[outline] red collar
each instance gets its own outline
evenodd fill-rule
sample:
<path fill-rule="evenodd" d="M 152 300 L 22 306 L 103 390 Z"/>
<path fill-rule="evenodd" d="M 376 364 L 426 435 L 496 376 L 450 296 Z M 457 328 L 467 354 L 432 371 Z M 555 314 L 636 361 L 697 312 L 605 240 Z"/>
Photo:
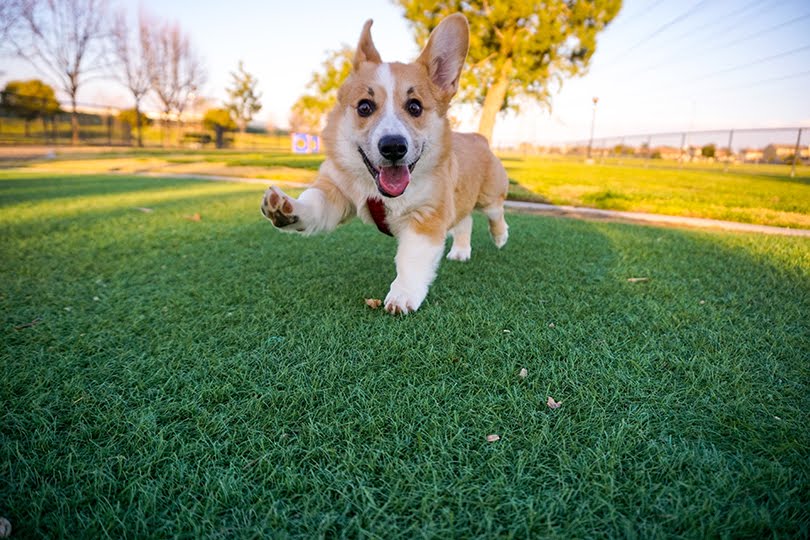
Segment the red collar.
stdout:
<path fill-rule="evenodd" d="M 385 208 L 382 200 L 378 198 L 367 198 L 367 206 L 372 218 L 380 232 L 392 236 L 394 236 L 390 230 L 386 219 Z"/>

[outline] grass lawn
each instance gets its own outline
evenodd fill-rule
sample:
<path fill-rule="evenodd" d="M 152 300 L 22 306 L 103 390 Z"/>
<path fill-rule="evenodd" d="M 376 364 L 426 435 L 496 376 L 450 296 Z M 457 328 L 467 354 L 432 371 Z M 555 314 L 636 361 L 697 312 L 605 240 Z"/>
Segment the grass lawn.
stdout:
<path fill-rule="evenodd" d="M 727 174 L 718 168 L 708 169 L 687 166 L 681 169 L 674 163 L 668 166 L 659 161 L 649 167 L 637 162 L 612 163 L 588 165 L 574 159 L 520 158 L 502 158 L 510 177 L 530 192 L 543 196 L 547 201 L 558 204 L 696 217 L 799 228 L 810 228 L 810 167 L 797 167 L 797 177 L 791 179 L 788 166 L 752 165 L 734 165 Z"/>
<path fill-rule="evenodd" d="M 470 263 L 444 263 L 425 304 L 418 313 L 400 319 L 366 307 L 363 298 L 383 298 L 394 275 L 395 241 L 355 221 L 331 235 L 304 239 L 276 233 L 258 214 L 261 186 L 122 176 L 65 176 L 0 171 L 0 332 L 0 514 L 12 520 L 16 537 L 394 537 L 806 537 L 810 532 L 810 322 L 810 240 L 801 238 L 699 232 L 511 214 L 511 241 L 500 253 L 491 243 L 479 215 Z M 563 404 L 555 411 L 545 405 L 549 395 Z"/>
<path fill-rule="evenodd" d="M 523 157 L 505 154 L 502 159 L 511 179 L 509 198 L 559 204 L 718 219 L 758 224 L 810 229 L 810 167 L 798 166 L 796 178 L 789 178 L 789 167 L 776 165 L 733 165 L 728 173 L 723 173 L 720 165 L 705 168 L 688 164 L 681 168 L 674 164 L 652 159 L 649 163 L 627 160 L 620 164 L 614 159 L 602 164 L 588 165 L 575 158 Z M 58 159 L 39 162 L 18 162 L 10 164 L 64 172 L 125 172 L 148 171 L 166 173 L 229 175 L 307 183 L 313 180 L 324 156 L 295 155 L 278 147 L 271 150 L 193 150 L 125 149 L 92 153 L 85 149 L 78 154 L 65 147 Z"/>

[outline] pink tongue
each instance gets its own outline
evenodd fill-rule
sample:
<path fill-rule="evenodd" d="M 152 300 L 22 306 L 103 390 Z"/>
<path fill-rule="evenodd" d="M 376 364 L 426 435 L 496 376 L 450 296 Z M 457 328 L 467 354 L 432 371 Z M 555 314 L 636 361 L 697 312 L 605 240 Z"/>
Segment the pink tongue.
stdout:
<path fill-rule="evenodd" d="M 380 186 L 388 195 L 396 197 L 402 194 L 405 190 L 410 180 L 410 174 L 407 166 L 403 166 L 387 167 L 380 167 L 379 182 Z"/>

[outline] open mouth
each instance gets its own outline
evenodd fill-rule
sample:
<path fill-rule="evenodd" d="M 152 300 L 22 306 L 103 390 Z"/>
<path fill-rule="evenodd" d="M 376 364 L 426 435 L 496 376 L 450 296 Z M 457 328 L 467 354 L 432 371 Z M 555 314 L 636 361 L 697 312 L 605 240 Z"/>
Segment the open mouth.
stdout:
<path fill-rule="evenodd" d="M 412 163 L 405 165 L 385 166 L 378 168 L 373 165 L 360 147 L 357 148 L 369 172 L 374 179 L 379 192 L 386 197 L 392 198 L 400 196 L 404 192 L 410 181 L 410 174 L 421 156 L 421 151 L 419 156 Z"/>

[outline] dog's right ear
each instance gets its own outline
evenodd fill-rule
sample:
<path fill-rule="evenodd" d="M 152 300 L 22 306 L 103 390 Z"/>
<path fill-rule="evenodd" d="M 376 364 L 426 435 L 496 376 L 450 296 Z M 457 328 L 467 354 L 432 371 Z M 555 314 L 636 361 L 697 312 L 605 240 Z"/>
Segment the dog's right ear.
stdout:
<path fill-rule="evenodd" d="M 374 21 L 369 19 L 364 24 L 353 61 L 353 69 L 356 71 L 363 62 L 381 63 L 383 62 L 372 40 L 370 29 Z"/>

